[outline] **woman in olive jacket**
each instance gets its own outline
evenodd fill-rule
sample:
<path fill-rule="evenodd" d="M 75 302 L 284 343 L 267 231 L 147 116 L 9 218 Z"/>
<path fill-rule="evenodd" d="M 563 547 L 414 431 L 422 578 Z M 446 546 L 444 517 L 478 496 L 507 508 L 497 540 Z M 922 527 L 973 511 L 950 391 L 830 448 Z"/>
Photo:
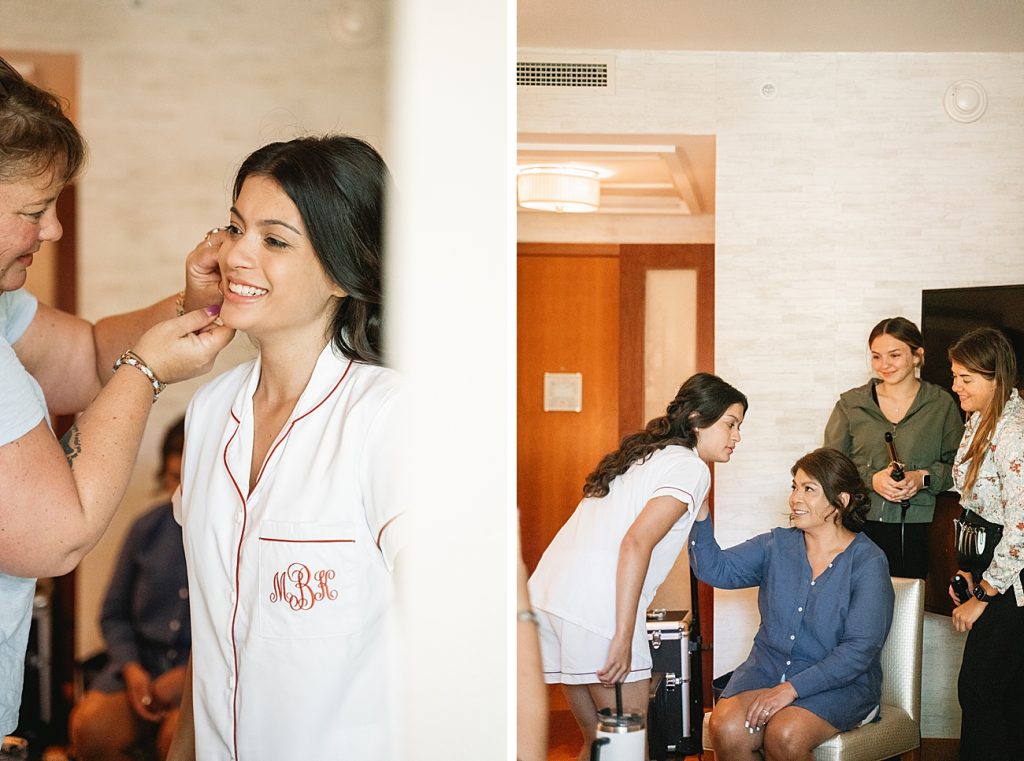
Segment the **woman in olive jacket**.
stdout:
<path fill-rule="evenodd" d="M 951 467 L 964 427 L 953 397 L 935 385 L 919 379 L 916 372 L 924 362 L 923 339 L 917 327 L 902 316 L 882 320 L 869 334 L 872 370 L 878 375 L 867 384 L 842 393 L 825 427 L 824 446 L 835 448 L 849 456 L 857 465 L 863 480 L 872 487 L 871 505 L 864 531 L 887 555 L 891 575 L 925 579 L 928 568 L 928 529 L 934 513 L 935 495 L 952 487 Z M 884 434 L 890 433 L 905 474 L 903 480 L 894 480 Z"/>

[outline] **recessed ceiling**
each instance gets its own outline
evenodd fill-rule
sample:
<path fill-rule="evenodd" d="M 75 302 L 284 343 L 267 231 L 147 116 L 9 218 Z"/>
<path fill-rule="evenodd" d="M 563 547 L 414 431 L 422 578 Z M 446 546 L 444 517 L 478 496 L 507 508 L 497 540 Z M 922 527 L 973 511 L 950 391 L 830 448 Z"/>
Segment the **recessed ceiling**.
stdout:
<path fill-rule="evenodd" d="M 699 135 L 600 135 L 519 133 L 518 138 L 517 164 L 519 168 L 536 165 L 556 165 L 593 169 L 599 173 L 601 185 L 600 213 L 627 214 L 714 214 L 715 184 L 715 137 Z M 545 213 L 527 211 L 520 208 L 521 213 Z"/>
<path fill-rule="evenodd" d="M 619 0 L 517 0 L 518 47 L 555 48 L 681 50 L 859 52 L 873 51 L 912 52 L 1024 52 L 1024 3 L 1019 0 L 635 0 L 626 3 Z"/>
<path fill-rule="evenodd" d="M 654 50 L 780 52 L 1024 52 L 1024 0 L 636 0 L 627 4 L 617 0 L 518 0 L 518 48 L 544 48 L 564 51 L 633 49 Z M 519 134 L 518 165 L 561 164 L 594 168 L 602 174 L 601 213 L 714 214 L 715 144 L 713 136 Z"/>

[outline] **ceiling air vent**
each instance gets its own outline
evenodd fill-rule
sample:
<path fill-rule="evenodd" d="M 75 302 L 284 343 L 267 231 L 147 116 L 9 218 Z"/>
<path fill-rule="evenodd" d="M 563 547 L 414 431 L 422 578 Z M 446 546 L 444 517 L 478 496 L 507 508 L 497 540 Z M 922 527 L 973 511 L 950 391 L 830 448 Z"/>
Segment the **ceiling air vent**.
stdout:
<path fill-rule="evenodd" d="M 534 60 L 519 60 L 517 64 L 517 85 L 531 87 L 552 87 L 607 91 L 612 85 L 613 69 L 608 61 Z"/>

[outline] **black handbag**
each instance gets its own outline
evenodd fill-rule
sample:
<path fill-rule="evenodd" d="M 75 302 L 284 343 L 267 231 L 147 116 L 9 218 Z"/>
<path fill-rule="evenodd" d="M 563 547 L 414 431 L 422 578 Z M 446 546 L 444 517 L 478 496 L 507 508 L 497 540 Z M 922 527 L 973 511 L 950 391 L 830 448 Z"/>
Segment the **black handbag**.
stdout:
<path fill-rule="evenodd" d="M 965 508 L 960 517 L 954 519 L 955 535 L 955 544 L 959 567 L 972 573 L 976 582 L 991 563 L 995 549 L 1002 537 L 1003 526 L 986 520 L 976 513 Z"/>

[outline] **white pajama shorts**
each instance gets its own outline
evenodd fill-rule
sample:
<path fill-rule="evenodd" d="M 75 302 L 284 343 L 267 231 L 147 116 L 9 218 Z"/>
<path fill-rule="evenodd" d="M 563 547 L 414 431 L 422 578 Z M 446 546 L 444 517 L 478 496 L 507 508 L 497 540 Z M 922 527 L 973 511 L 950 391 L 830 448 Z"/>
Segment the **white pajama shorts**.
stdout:
<path fill-rule="evenodd" d="M 595 673 L 604 667 L 611 643 L 610 639 L 542 610 L 537 610 L 540 647 L 544 681 L 549 684 L 592 684 L 601 682 Z M 645 627 L 639 625 L 634 632 L 631 659 L 631 669 L 624 682 L 632 682 L 650 678 L 652 662 Z"/>

